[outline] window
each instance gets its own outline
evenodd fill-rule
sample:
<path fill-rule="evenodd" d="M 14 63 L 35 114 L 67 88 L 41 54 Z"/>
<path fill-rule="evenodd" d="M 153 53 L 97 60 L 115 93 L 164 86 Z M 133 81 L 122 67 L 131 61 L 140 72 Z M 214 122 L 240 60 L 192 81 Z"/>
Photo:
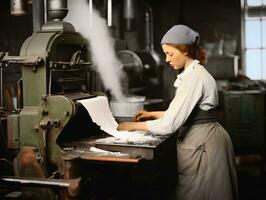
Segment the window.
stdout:
<path fill-rule="evenodd" d="M 242 0 L 243 9 L 242 18 L 242 27 L 243 39 L 242 43 L 243 47 L 243 65 L 245 68 L 246 75 L 252 79 L 258 80 L 261 79 L 266 79 L 266 0 Z"/>

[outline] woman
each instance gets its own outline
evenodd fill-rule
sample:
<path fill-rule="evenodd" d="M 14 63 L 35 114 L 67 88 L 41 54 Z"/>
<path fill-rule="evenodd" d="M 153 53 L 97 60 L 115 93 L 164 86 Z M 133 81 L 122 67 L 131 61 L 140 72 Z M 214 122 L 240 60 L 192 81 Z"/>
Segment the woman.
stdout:
<path fill-rule="evenodd" d="M 232 143 L 228 134 L 220 124 L 215 120 L 214 110 L 218 103 L 218 96 L 216 82 L 201 64 L 204 64 L 206 60 L 205 50 L 199 46 L 199 34 L 190 28 L 184 25 L 175 25 L 164 35 L 161 42 L 162 48 L 166 56 L 166 61 L 170 64 L 173 69 L 182 69 L 183 71 L 178 75 L 174 85 L 176 89 L 175 97 L 170 104 L 167 110 L 163 112 L 150 112 L 142 111 L 136 114 L 135 122 L 125 122 L 118 125 L 118 130 L 129 130 L 127 131 L 141 130 L 153 132 L 157 134 L 170 134 L 178 131 L 177 150 L 177 168 L 178 174 L 176 191 L 178 200 L 229 200 L 238 199 L 237 184 L 237 180 Z"/>

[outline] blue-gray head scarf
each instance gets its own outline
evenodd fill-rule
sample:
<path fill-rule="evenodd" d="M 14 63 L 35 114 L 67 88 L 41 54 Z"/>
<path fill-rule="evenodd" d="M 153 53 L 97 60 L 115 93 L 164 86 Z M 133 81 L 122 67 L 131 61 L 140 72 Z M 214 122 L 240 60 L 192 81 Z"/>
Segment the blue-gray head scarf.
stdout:
<path fill-rule="evenodd" d="M 199 37 L 200 39 L 199 33 L 184 25 L 175 25 L 166 32 L 161 41 L 161 44 L 180 44 L 191 45 L 195 45 L 197 48 L 199 45 Z"/>

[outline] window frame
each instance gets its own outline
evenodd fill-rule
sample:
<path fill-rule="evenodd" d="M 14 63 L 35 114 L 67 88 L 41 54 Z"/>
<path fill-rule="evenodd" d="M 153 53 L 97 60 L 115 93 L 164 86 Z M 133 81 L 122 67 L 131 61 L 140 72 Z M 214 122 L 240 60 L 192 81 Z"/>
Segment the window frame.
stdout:
<path fill-rule="evenodd" d="M 244 73 L 244 74 L 248 76 L 247 71 L 247 61 L 246 63 L 247 55 L 247 50 L 250 49 L 260 49 L 261 51 L 261 58 L 260 62 L 261 64 L 260 68 L 261 68 L 259 76 L 259 78 L 254 80 L 264 80 L 266 79 L 265 75 L 266 73 L 266 69 L 264 69 L 266 66 L 263 66 L 263 54 L 262 56 L 263 50 L 266 50 L 266 47 L 263 47 L 263 41 L 261 37 L 261 46 L 260 48 L 247 48 L 246 45 L 246 21 L 249 21 L 249 19 L 246 19 L 247 15 L 256 17 L 256 15 L 259 19 L 262 27 L 262 20 L 265 19 L 266 19 L 266 9 L 265 1 L 261 0 L 262 4 L 259 6 L 252 6 L 248 7 L 247 2 L 249 0 L 241 0 L 241 54 L 242 60 L 241 58 L 242 69 Z M 262 28 L 261 30 L 261 35 L 262 37 Z M 254 19 L 250 19 L 250 21 L 252 20 Z"/>

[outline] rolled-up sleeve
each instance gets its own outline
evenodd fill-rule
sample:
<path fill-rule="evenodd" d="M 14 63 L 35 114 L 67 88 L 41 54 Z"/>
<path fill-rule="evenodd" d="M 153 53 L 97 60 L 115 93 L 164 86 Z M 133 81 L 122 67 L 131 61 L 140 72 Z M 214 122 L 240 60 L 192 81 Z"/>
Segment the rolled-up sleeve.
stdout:
<path fill-rule="evenodd" d="M 181 82 L 176 90 L 176 93 L 174 98 L 170 104 L 163 117 L 159 119 L 147 121 L 146 124 L 150 132 L 158 134 L 168 134 L 173 133 L 179 129 L 185 122 L 189 116 L 193 109 L 202 97 L 203 91 L 203 83 L 202 79 L 198 76 L 188 76 Z"/>

